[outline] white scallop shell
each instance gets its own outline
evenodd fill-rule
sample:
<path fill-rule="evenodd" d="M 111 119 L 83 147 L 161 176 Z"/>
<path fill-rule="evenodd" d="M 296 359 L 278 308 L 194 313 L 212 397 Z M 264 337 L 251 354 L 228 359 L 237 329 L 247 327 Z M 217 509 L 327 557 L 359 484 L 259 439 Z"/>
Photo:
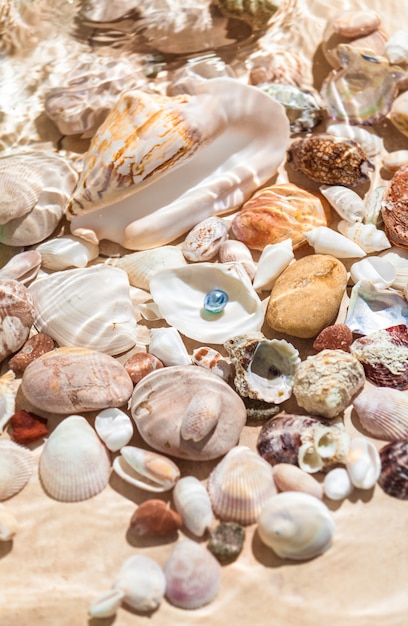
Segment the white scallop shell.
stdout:
<path fill-rule="evenodd" d="M 356 487 L 362 489 L 371 489 L 376 483 L 380 475 L 381 469 L 381 461 L 379 453 L 373 442 L 364 437 L 354 437 L 351 441 L 346 463 L 346 468 L 349 474 L 352 484 Z"/>
<path fill-rule="evenodd" d="M 67 210 L 73 233 L 95 242 L 101 239 L 116 241 L 129 249 L 141 250 L 167 244 L 206 218 L 228 212 L 240 206 L 254 191 L 274 174 L 284 158 L 289 138 L 289 123 L 282 106 L 258 89 L 229 78 L 217 78 L 198 83 L 196 95 L 168 98 L 135 90 L 125 92 L 97 132 L 88 151 L 80 181 Z M 129 128 L 139 128 L 140 132 L 129 133 Z"/>
<path fill-rule="evenodd" d="M 39 470 L 40 479 L 45 490 L 54 499 L 66 502 L 75 502 L 88 499 L 102 491 L 108 483 L 110 474 L 110 463 L 107 451 L 95 432 L 84 417 L 74 415 L 66 418 L 57 426 L 46 441 L 40 457 Z"/>
<path fill-rule="evenodd" d="M 356 223 L 352 224 L 344 220 L 340 220 L 337 227 L 340 233 L 349 238 L 364 250 L 367 254 L 375 252 L 378 252 L 391 247 L 391 245 L 384 231 L 378 229 L 372 224 L 368 224 Z"/>
<path fill-rule="evenodd" d="M 340 217 L 350 222 L 361 222 L 363 218 L 365 209 L 363 200 L 356 192 L 349 188 L 341 185 L 335 185 L 331 186 L 327 185 L 322 185 L 319 189 L 324 196 L 335 210 Z"/>
<path fill-rule="evenodd" d="M 207 529 L 211 527 L 214 521 L 214 516 L 212 510 L 211 502 L 207 491 L 203 484 L 194 476 L 186 476 L 179 479 L 173 491 L 173 497 L 175 508 L 181 516 L 186 527 L 191 533 L 198 537 L 202 537 Z"/>
<path fill-rule="evenodd" d="M 149 557 L 141 554 L 137 554 L 128 558 L 123 564 L 114 581 L 113 589 L 121 592 L 124 594 L 122 599 L 125 604 L 136 610 L 145 612 L 155 610 L 160 604 L 165 594 L 166 582 L 164 573 L 162 569 L 156 561 Z"/>
<path fill-rule="evenodd" d="M 181 246 L 181 250 L 185 258 L 191 262 L 202 262 L 212 260 L 217 254 L 221 245 L 228 239 L 228 227 L 226 222 L 220 217 L 209 217 L 196 225 L 187 235 Z"/>
<path fill-rule="evenodd" d="M 384 258 L 380 256 L 369 256 L 351 265 L 350 270 L 350 275 L 354 283 L 356 283 L 361 280 L 365 280 L 376 286 L 385 288 L 391 286 L 395 280 L 396 276 L 396 271 L 394 266 Z"/>
<path fill-rule="evenodd" d="M 142 289 L 149 290 L 150 282 L 151 278 L 157 273 L 162 270 L 184 266 L 187 264 L 182 252 L 177 246 L 163 246 L 162 247 L 136 252 L 125 255 L 116 261 L 115 266 L 124 270 L 128 275 L 129 281 L 131 285 Z"/>
<path fill-rule="evenodd" d="M 19 525 L 15 517 L 2 505 L 0 505 L 0 542 L 4 542 L 11 541 L 15 535 L 19 527 Z"/>
<path fill-rule="evenodd" d="M 42 261 L 42 267 L 49 270 L 63 270 L 70 267 L 75 267 L 82 268 L 87 266 L 90 261 L 96 259 L 99 253 L 98 246 L 72 235 L 68 235 L 51 239 L 38 245 L 36 249 L 41 255 Z"/>
<path fill-rule="evenodd" d="M 408 439 L 408 395 L 406 392 L 387 387 L 376 387 L 361 393 L 355 398 L 353 405 L 359 417 L 360 422 L 364 429 L 373 437 L 389 441 L 396 441 L 404 439 Z"/>
<path fill-rule="evenodd" d="M 326 551 L 330 547 L 335 527 L 334 522 L 326 505 L 318 499 L 308 494 L 297 492 L 285 492 L 276 495 L 265 504 L 258 519 L 258 532 L 261 540 L 275 552 L 279 557 L 297 560 L 311 559 Z"/>
<path fill-rule="evenodd" d="M 178 365 L 187 365 L 191 364 L 191 358 L 188 353 L 180 334 L 174 327 L 164 327 L 162 328 L 152 328 L 149 348 L 149 352 L 158 358 L 165 366 Z"/>
<path fill-rule="evenodd" d="M 83 268 L 61 271 L 39 278 L 29 286 L 29 290 L 34 300 L 36 312 L 35 325 L 39 331 L 47 333 L 61 346 L 75 347 L 84 347 L 114 355 L 121 353 L 133 347 L 137 341 L 136 318 L 130 297 L 129 284 L 126 273 L 121 269 L 108 266 L 94 266 L 87 268 Z"/>
<path fill-rule="evenodd" d="M 127 445 L 133 436 L 133 426 L 129 416 L 118 408 L 109 408 L 99 412 L 95 418 L 94 426 L 97 433 L 108 449 L 114 452 Z"/>
<path fill-rule="evenodd" d="M 165 320 L 186 336 L 204 343 L 220 344 L 240 332 L 259 330 L 263 323 L 264 315 L 262 304 L 251 284 L 246 273 L 236 264 L 222 264 L 198 263 L 174 269 L 166 270 L 155 275 L 151 280 L 150 287 L 153 298 Z M 221 288 L 229 295 L 229 300 L 224 310 L 219 314 L 211 314 L 203 310 L 204 297 L 214 288 Z"/>
<path fill-rule="evenodd" d="M 401 167 L 408 165 L 408 150 L 398 150 L 385 154 L 382 160 L 383 166 L 389 171 L 394 173 Z"/>
<path fill-rule="evenodd" d="M 34 466 L 34 456 L 30 450 L 6 439 L 0 440 L 0 500 L 5 500 L 13 496 L 23 489 L 29 480 L 33 472 Z"/>
<path fill-rule="evenodd" d="M 247 273 L 250 280 L 252 281 L 256 272 L 256 265 L 253 260 L 252 254 L 250 250 L 243 242 L 236 240 L 228 239 L 220 246 L 219 253 L 219 258 L 222 263 L 240 262 Z"/>
<path fill-rule="evenodd" d="M 396 276 L 392 284 L 392 287 L 403 290 L 407 288 L 408 284 L 408 251 L 401 248 L 391 247 L 390 250 L 381 253 L 380 257 L 391 263 L 395 268 L 396 272 Z"/>
<path fill-rule="evenodd" d="M 325 476 L 323 484 L 325 496 L 332 500 L 341 500 L 346 498 L 351 494 L 354 489 L 354 486 L 351 481 L 348 473 L 345 468 L 338 467 L 329 471 Z"/>
<path fill-rule="evenodd" d="M 15 412 L 15 400 L 17 392 L 17 385 L 15 381 L 15 375 L 13 371 L 10 370 L 0 377 L 0 434 L 11 417 Z"/>
<path fill-rule="evenodd" d="M 0 280 L 8 279 L 17 280 L 23 284 L 25 284 L 35 278 L 40 268 L 41 262 L 41 255 L 35 250 L 28 250 L 14 255 L 0 270 Z"/>
<path fill-rule="evenodd" d="M 214 469 L 209 476 L 207 486 L 214 512 L 217 516 L 226 521 L 233 521 L 245 525 L 253 523 L 257 520 L 263 506 L 277 491 L 273 478 L 272 466 L 261 457 L 246 446 L 237 446 L 232 448 Z"/>
<path fill-rule="evenodd" d="M 316 254 L 329 254 L 334 256 L 339 259 L 344 258 L 360 258 L 365 256 L 366 252 L 357 244 L 347 237 L 327 227 L 321 226 L 306 232 L 304 234 L 309 244 L 313 247 Z"/>
<path fill-rule="evenodd" d="M 256 291 L 272 289 L 273 284 L 275 280 L 280 274 L 289 264 L 293 260 L 294 256 L 292 244 L 291 238 L 276 244 L 269 244 L 265 246 L 258 261 L 258 265 L 253 282 L 253 286 Z"/>
<path fill-rule="evenodd" d="M 404 29 L 399 29 L 391 35 L 387 42 L 385 46 L 385 54 L 391 64 L 404 64 L 408 63 L 408 30 Z"/>
<path fill-rule="evenodd" d="M 344 137 L 356 141 L 364 150 L 369 157 L 375 156 L 381 152 L 383 145 L 382 139 L 375 133 L 363 128 L 345 123 L 332 123 L 327 126 L 326 131 L 329 134 L 338 137 Z"/>
<path fill-rule="evenodd" d="M 124 446 L 121 450 L 121 455 L 116 457 L 113 463 L 113 470 L 128 483 L 147 491 L 158 493 L 167 491 L 173 488 L 180 476 L 180 471 L 173 461 L 162 455 L 133 446 Z"/>

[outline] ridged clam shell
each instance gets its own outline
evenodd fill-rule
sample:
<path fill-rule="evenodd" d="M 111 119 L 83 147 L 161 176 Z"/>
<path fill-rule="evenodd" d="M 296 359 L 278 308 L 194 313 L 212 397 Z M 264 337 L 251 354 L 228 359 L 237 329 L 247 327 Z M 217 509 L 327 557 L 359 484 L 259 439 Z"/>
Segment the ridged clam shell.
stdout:
<path fill-rule="evenodd" d="M 8 356 L 21 348 L 27 339 L 35 316 L 35 308 L 32 296 L 26 287 L 18 281 L 10 279 L 0 280 L 0 362 Z"/>
<path fill-rule="evenodd" d="M 162 569 L 159 564 L 150 557 L 141 554 L 137 554 L 126 559 L 119 571 L 115 579 L 113 586 L 114 590 L 120 591 L 124 594 L 122 598 L 124 603 L 135 610 L 144 612 L 156 610 L 161 602 L 165 594 L 166 584 L 165 576 Z"/>
<path fill-rule="evenodd" d="M 305 233 L 305 236 L 309 244 L 313 247 L 316 254 L 328 254 L 340 259 L 345 258 L 363 258 L 367 253 L 356 243 L 349 238 L 325 226 L 320 226 Z"/>
<path fill-rule="evenodd" d="M 340 217 L 350 222 L 361 222 L 365 212 L 363 200 L 356 192 L 349 188 L 341 185 L 325 185 L 320 187 L 320 191 L 330 203 Z"/>
<path fill-rule="evenodd" d="M 401 167 L 408 166 L 408 150 L 398 150 L 385 154 L 382 160 L 383 166 L 390 172 L 394 173 Z"/>
<path fill-rule="evenodd" d="M 80 181 L 66 211 L 73 233 L 95 242 L 101 239 L 116 241 L 129 249 L 141 250 L 168 244 L 206 218 L 230 211 L 244 202 L 258 186 L 271 177 L 283 160 L 289 136 L 289 123 L 281 106 L 259 90 L 229 78 L 216 78 L 198 83 L 194 96 L 183 95 L 172 98 L 135 90 L 123 93 L 107 118 L 98 130 L 87 153 Z"/>
<path fill-rule="evenodd" d="M 108 483 L 110 474 L 110 462 L 106 449 L 91 426 L 83 417 L 75 415 L 66 418 L 56 427 L 47 440 L 40 457 L 39 468 L 39 473 L 42 484 L 46 492 L 54 499 L 66 502 L 75 502 L 88 499 L 102 491 Z"/>
<path fill-rule="evenodd" d="M 209 604 L 216 596 L 220 588 L 221 578 L 221 566 L 212 554 L 203 546 L 191 540 L 185 539 L 177 543 L 173 551 L 164 566 L 164 570 L 166 581 L 166 597 L 172 605 L 186 609 L 195 609 Z"/>
<path fill-rule="evenodd" d="M 366 336 L 356 339 L 350 347 L 350 352 L 362 363 L 367 379 L 379 386 L 384 387 L 390 387 L 401 390 L 408 389 L 408 326 L 401 324 L 380 330 Z"/>
<path fill-rule="evenodd" d="M 110 408 L 99 412 L 95 418 L 94 426 L 97 433 L 108 449 L 115 452 L 128 444 L 133 435 L 133 426 L 131 421 L 127 414 L 117 408 Z"/>
<path fill-rule="evenodd" d="M 349 238 L 360 247 L 368 254 L 381 251 L 391 247 L 391 244 L 384 231 L 378 229 L 372 224 L 368 224 L 356 223 L 352 224 L 351 223 L 341 219 L 337 226 L 340 233 Z"/>
<path fill-rule="evenodd" d="M 408 481 L 407 477 L 408 471 L 408 439 L 391 443 L 380 449 L 381 471 L 378 482 L 384 491 L 389 495 L 404 500 L 408 500 Z"/>
<path fill-rule="evenodd" d="M 149 347 L 149 353 L 158 358 L 165 366 L 184 365 L 189 365 L 191 362 L 191 358 L 188 353 L 180 334 L 174 327 L 165 327 L 161 328 L 152 328 L 151 331 Z"/>
<path fill-rule="evenodd" d="M 253 286 L 256 291 L 272 289 L 273 284 L 275 280 L 294 258 L 292 243 L 292 239 L 288 239 L 276 244 L 269 244 L 265 246 L 259 259 L 257 269 L 253 281 Z"/>
<path fill-rule="evenodd" d="M 15 382 L 15 376 L 13 371 L 8 371 L 0 377 L 0 433 L 2 432 L 5 426 L 15 411 L 15 401 L 17 390 Z"/>
<path fill-rule="evenodd" d="M 381 387 L 377 387 L 361 393 L 354 400 L 353 405 L 358 414 L 359 420 L 362 426 L 371 436 L 388 441 L 396 441 L 408 439 L 408 394 L 396 389 Z"/>
<path fill-rule="evenodd" d="M 337 123 L 335 124 L 329 124 L 326 128 L 326 133 L 339 137 L 345 137 L 356 141 L 365 151 L 368 156 L 371 157 L 375 156 L 381 152 L 383 144 L 383 142 L 381 138 L 373 132 L 371 132 L 367 129 L 345 123 Z"/>
<path fill-rule="evenodd" d="M 396 278 L 396 271 L 393 265 L 384 258 L 380 256 L 370 256 L 362 259 L 362 260 L 355 263 L 350 267 L 350 276 L 355 284 L 361 280 L 365 280 L 376 286 L 384 288 L 391 286 L 394 282 Z"/>
<path fill-rule="evenodd" d="M 99 251 L 98 246 L 78 238 L 72 235 L 64 236 L 51 239 L 38 245 L 36 249 L 41 255 L 41 264 L 43 268 L 54 271 L 59 270 L 63 270 L 70 267 L 75 267 L 82 268 L 87 266 L 90 261 L 98 257 Z"/>
<path fill-rule="evenodd" d="M 175 268 L 186 265 L 186 261 L 180 248 L 173 246 L 160 246 L 162 247 L 132 253 L 125 255 L 116 261 L 115 266 L 124 270 L 127 274 L 131 285 L 142 289 L 149 290 L 151 278 L 158 272 L 166 269 Z"/>
<path fill-rule="evenodd" d="M 297 492 L 285 492 L 275 496 L 264 505 L 258 520 L 258 532 L 261 540 L 281 558 L 297 560 L 304 560 L 313 558 L 328 550 L 331 545 L 335 527 L 334 522 L 327 506 L 317 498 L 308 494 Z"/>
<path fill-rule="evenodd" d="M 401 248 L 392 247 L 391 249 L 380 254 L 380 257 L 391 263 L 395 268 L 396 272 L 396 276 L 392 284 L 393 288 L 402 290 L 408 286 L 408 250 L 404 250 Z"/>
<path fill-rule="evenodd" d="M 341 500 L 346 498 L 351 494 L 354 489 L 354 486 L 346 469 L 342 467 L 331 469 L 325 476 L 323 485 L 324 487 L 324 492 L 327 497 L 332 500 Z"/>
<path fill-rule="evenodd" d="M 116 457 L 113 463 L 113 468 L 116 473 L 128 483 L 146 491 L 157 492 L 163 492 L 173 488 L 180 476 L 180 471 L 173 461 L 162 455 L 133 446 L 125 446 L 121 448 L 121 455 Z"/>
<path fill-rule="evenodd" d="M 10 279 L 17 280 L 24 284 L 35 278 L 39 270 L 41 263 L 41 255 L 35 250 L 28 250 L 14 255 L 0 270 L 0 279 Z"/>
<path fill-rule="evenodd" d="M 136 318 L 130 297 L 129 284 L 126 273 L 122 269 L 106 266 L 93 266 L 93 267 L 68 270 L 54 273 L 36 280 L 29 288 L 36 312 L 35 323 L 37 329 L 48 334 L 61 346 L 73 346 L 84 347 L 115 355 L 132 348 L 137 341 Z"/>
<path fill-rule="evenodd" d="M 181 250 L 185 258 L 191 262 L 202 262 L 211 260 L 216 256 L 221 246 L 228 238 L 228 228 L 227 224 L 222 218 L 216 217 L 210 217 L 197 224 L 188 234 L 181 246 Z"/>
<path fill-rule="evenodd" d="M 209 396 L 204 388 L 201 393 L 199 390 L 190 401 L 184 412 L 180 427 L 180 435 L 182 439 L 197 442 L 202 441 L 217 425 L 221 408 L 221 399 L 217 396 Z"/>
<path fill-rule="evenodd" d="M 4 542 L 11 541 L 14 537 L 18 530 L 19 525 L 16 519 L 13 514 L 8 511 L 3 505 L 0 505 L 0 542 Z"/>
<path fill-rule="evenodd" d="M 0 159 L 0 186 L 2 190 L 2 196 L 0 202 L 0 224 L 3 225 L 13 219 L 22 217 L 31 211 L 37 203 L 44 183 L 40 167 L 35 165 L 35 161 L 10 157 L 5 159 Z"/>
<path fill-rule="evenodd" d="M 263 506 L 277 491 L 273 478 L 272 468 L 267 462 L 246 446 L 237 446 L 230 450 L 211 473 L 208 479 L 207 487 L 214 512 L 222 520 L 235 522 L 245 525 L 253 523 L 257 520 Z"/>
<path fill-rule="evenodd" d="M 390 63 L 395 64 L 404 64 L 408 63 L 408 29 L 399 29 L 392 34 L 386 44 L 385 49 L 385 54 L 390 62 Z"/>
<path fill-rule="evenodd" d="M 34 466 L 34 457 L 31 451 L 24 447 L 17 444 L 12 441 L 4 439 L 0 441 L 0 500 L 5 500 L 13 496 L 23 489 L 29 480 L 33 472 Z"/>
<path fill-rule="evenodd" d="M 185 476 L 180 479 L 175 486 L 173 493 L 174 504 L 178 512 L 182 517 L 185 527 L 193 534 L 198 537 L 202 537 L 206 531 L 212 526 L 214 519 L 210 498 L 206 489 L 202 483 L 195 476 Z"/>
<path fill-rule="evenodd" d="M 377 449 L 371 441 L 364 437 L 354 437 L 351 441 L 345 464 L 352 483 L 355 487 L 362 489 L 370 489 L 375 486 L 380 474 L 381 468 L 381 460 Z"/>

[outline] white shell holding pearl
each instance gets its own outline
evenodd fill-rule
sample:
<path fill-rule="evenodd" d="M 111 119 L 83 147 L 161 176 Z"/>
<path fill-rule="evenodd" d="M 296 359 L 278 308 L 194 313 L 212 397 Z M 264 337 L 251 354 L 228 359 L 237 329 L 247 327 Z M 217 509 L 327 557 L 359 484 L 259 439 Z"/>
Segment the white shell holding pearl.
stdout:
<path fill-rule="evenodd" d="M 346 462 L 346 468 L 349 474 L 351 482 L 355 487 L 363 489 L 371 489 L 376 483 L 380 475 L 381 469 L 381 460 L 377 449 L 373 442 L 364 437 L 355 437 L 351 440 Z"/>

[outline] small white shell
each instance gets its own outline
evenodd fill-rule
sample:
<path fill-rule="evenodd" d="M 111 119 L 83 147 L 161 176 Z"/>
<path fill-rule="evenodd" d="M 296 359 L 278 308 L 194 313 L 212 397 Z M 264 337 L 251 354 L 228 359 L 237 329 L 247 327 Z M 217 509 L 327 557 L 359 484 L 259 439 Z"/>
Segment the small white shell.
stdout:
<path fill-rule="evenodd" d="M 180 365 L 191 365 L 191 359 L 184 344 L 179 332 L 173 327 L 164 327 L 162 328 L 155 328 L 151 329 L 151 337 L 148 351 L 159 359 L 165 366 Z"/>
<path fill-rule="evenodd" d="M 403 64 L 408 63 L 408 30 L 400 29 L 393 33 L 393 34 L 388 40 L 385 47 L 385 54 L 391 64 Z"/>
<path fill-rule="evenodd" d="M 356 141 L 364 150 L 369 157 L 375 156 L 381 152 L 383 144 L 383 142 L 381 138 L 373 132 L 363 128 L 344 123 L 335 123 L 328 125 L 326 132 L 331 135 L 339 137 L 344 137 Z"/>
<path fill-rule="evenodd" d="M 403 290 L 407 288 L 408 284 L 408 251 L 401 248 L 394 247 L 380 254 L 380 257 L 383 258 L 394 266 L 396 271 L 396 276 L 392 284 L 392 287 Z"/>
<path fill-rule="evenodd" d="M 13 496 L 23 489 L 29 480 L 33 472 L 34 466 L 34 456 L 30 450 L 6 439 L 0 440 L 0 500 L 5 500 Z"/>
<path fill-rule="evenodd" d="M 350 270 L 350 274 L 354 284 L 361 280 L 366 280 L 376 286 L 385 288 L 391 286 L 395 280 L 396 276 L 396 271 L 393 265 L 384 258 L 379 256 L 369 256 L 351 265 Z"/>
<path fill-rule="evenodd" d="M 127 445 L 133 436 L 133 426 L 129 416 L 118 408 L 109 408 L 99 412 L 95 419 L 94 427 L 97 433 L 108 449 L 114 452 Z"/>
<path fill-rule="evenodd" d="M 353 485 L 358 488 L 365 489 L 371 489 L 376 483 L 379 477 L 381 470 L 381 460 L 377 449 L 371 441 L 364 437 L 354 437 L 351 441 L 346 463 L 346 467 Z"/>
<path fill-rule="evenodd" d="M 181 516 L 186 527 L 195 536 L 202 537 L 207 529 L 210 528 L 214 521 L 210 498 L 207 491 L 204 486 L 196 477 L 190 476 L 186 476 L 180 479 L 175 486 L 173 493 L 174 504 L 176 509 Z"/>
<path fill-rule="evenodd" d="M 121 449 L 121 455 L 116 457 L 113 463 L 113 470 L 123 479 L 127 482 L 143 490 L 158 493 L 167 491 L 173 488 L 180 475 L 180 471 L 173 461 L 162 455 L 133 446 L 126 446 Z"/>
<path fill-rule="evenodd" d="M 344 220 L 340 220 L 337 227 L 340 233 L 349 238 L 364 250 L 368 254 L 375 252 L 378 252 L 391 247 L 391 244 L 386 236 L 384 231 L 378 229 L 372 224 L 366 224 L 358 223 L 352 224 Z"/>
<path fill-rule="evenodd" d="M 294 256 L 292 245 L 292 241 L 290 238 L 277 244 L 269 244 L 265 246 L 259 259 L 256 273 L 254 278 L 253 285 L 254 289 L 258 291 L 271 289 L 275 280 L 280 274 L 289 264 L 293 260 Z"/>
<path fill-rule="evenodd" d="M 164 572 L 157 562 L 145 555 L 138 554 L 130 557 L 125 561 L 116 577 L 113 588 L 123 593 L 123 602 L 130 607 L 136 610 L 145 612 L 157 609 L 163 599 L 166 587 L 166 582 Z"/>
<path fill-rule="evenodd" d="M 338 214 L 342 218 L 351 222 L 361 222 L 364 215 L 364 203 L 361 197 L 353 190 L 347 187 L 339 185 L 327 186 L 329 185 L 324 185 L 319 187 L 321 192 Z"/>
<path fill-rule="evenodd" d="M 208 261 L 214 258 L 217 254 L 221 245 L 228 239 L 228 228 L 227 223 L 221 218 L 215 217 L 211 217 L 200 222 L 189 232 L 181 246 L 182 253 L 187 260 L 191 262 L 201 262 Z"/>
<path fill-rule="evenodd" d="M 344 258 L 362 258 L 367 254 L 360 246 L 341 234 L 327 227 L 322 226 L 313 229 L 304 233 L 305 236 L 310 245 L 313 247 L 316 254 L 329 254 L 334 256 L 339 259 Z"/>
<path fill-rule="evenodd" d="M 98 257 L 99 249 L 97 245 L 92 244 L 72 235 L 66 235 L 64 236 L 51 239 L 38 245 L 36 249 L 41 255 L 42 259 L 42 267 L 49 270 L 63 270 L 70 267 L 75 267 L 82 268 L 87 266 L 90 261 Z"/>
<path fill-rule="evenodd" d="M 131 285 L 142 289 L 149 290 L 151 278 L 157 273 L 163 270 L 183 266 L 187 264 L 182 252 L 177 246 L 163 246 L 153 249 L 140 251 L 125 255 L 115 262 L 115 266 L 125 270 L 128 276 Z"/>
<path fill-rule="evenodd" d="M 252 254 L 250 250 L 243 242 L 237 240 L 229 239 L 220 245 L 219 254 L 219 258 L 222 263 L 240 262 L 247 273 L 250 280 L 252 281 L 255 275 L 257 267 L 253 260 Z"/>
<path fill-rule="evenodd" d="M 408 150 L 396 150 L 385 155 L 382 160 L 383 166 L 389 171 L 394 173 L 401 167 L 408 165 Z"/>
<path fill-rule="evenodd" d="M 107 618 L 115 615 L 126 593 L 118 589 L 113 589 L 103 594 L 93 602 L 88 612 L 90 617 L 99 618 Z"/>
<path fill-rule="evenodd" d="M 352 492 L 354 488 L 346 469 L 338 467 L 328 472 L 324 479 L 323 486 L 325 495 L 332 500 L 341 500 L 347 498 Z"/>
<path fill-rule="evenodd" d="M 19 526 L 17 521 L 15 517 L 2 505 L 0 505 L 0 542 L 4 542 L 11 541 L 15 535 L 17 531 Z"/>
<path fill-rule="evenodd" d="M 326 505 L 315 497 L 308 494 L 297 492 L 285 492 L 276 495 L 267 502 L 262 509 L 258 522 L 258 532 L 262 541 L 268 546 L 272 548 L 279 557 L 297 560 L 302 560 L 314 558 L 324 552 L 330 547 L 335 527 L 334 522 Z"/>

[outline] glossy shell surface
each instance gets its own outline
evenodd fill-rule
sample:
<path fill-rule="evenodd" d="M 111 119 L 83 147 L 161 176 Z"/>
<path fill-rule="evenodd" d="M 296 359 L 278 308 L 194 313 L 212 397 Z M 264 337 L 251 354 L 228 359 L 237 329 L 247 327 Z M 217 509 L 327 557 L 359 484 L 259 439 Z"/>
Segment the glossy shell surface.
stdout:
<path fill-rule="evenodd" d="M 378 482 L 381 487 L 388 495 L 404 500 L 408 500 L 408 481 L 407 477 L 408 469 L 408 439 L 391 443 L 380 449 L 381 470 Z"/>
<path fill-rule="evenodd" d="M 364 430 L 368 432 L 370 436 L 388 441 L 396 441 L 408 439 L 408 395 L 402 391 L 386 387 L 378 387 L 360 393 L 354 400 L 353 405 L 358 415 L 361 424 Z"/>

